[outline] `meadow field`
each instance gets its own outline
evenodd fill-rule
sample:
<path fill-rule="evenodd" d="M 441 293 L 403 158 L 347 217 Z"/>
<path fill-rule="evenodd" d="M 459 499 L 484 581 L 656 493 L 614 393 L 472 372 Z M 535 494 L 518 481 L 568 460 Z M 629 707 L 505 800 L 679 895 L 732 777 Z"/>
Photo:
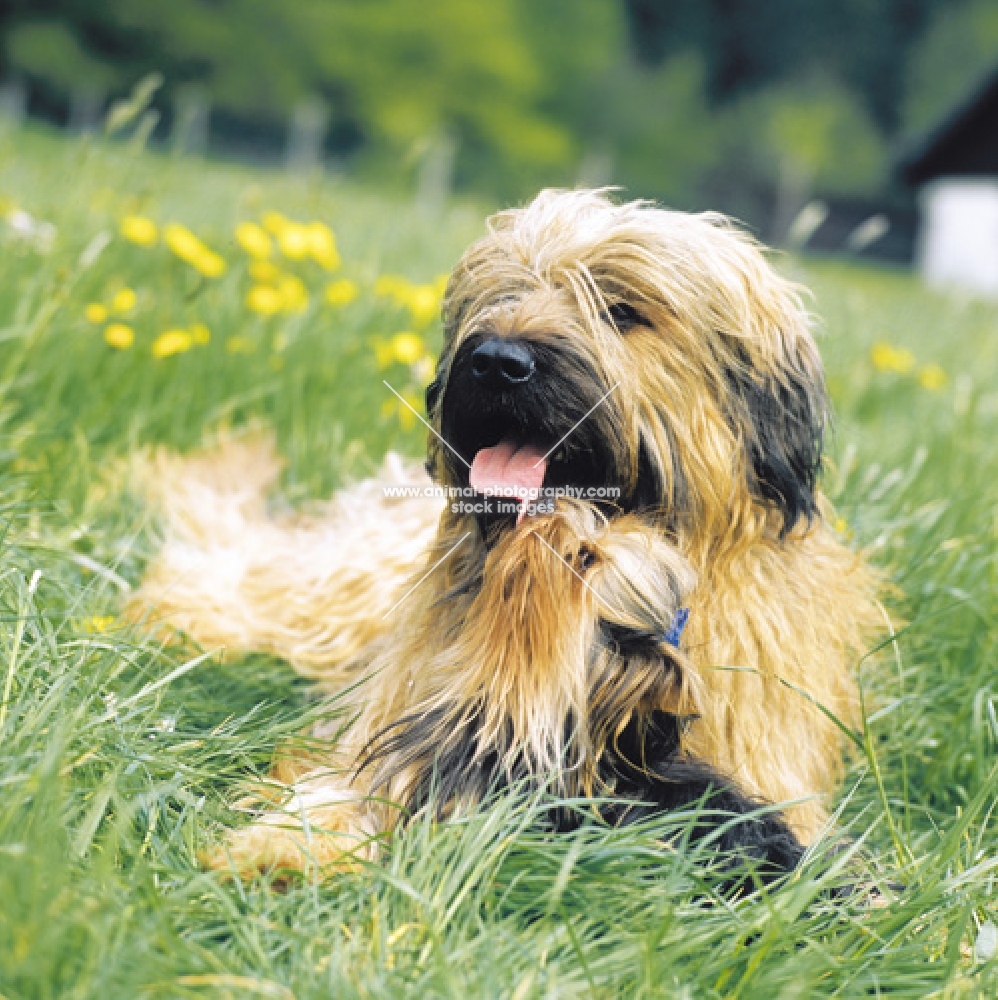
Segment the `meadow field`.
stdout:
<path fill-rule="evenodd" d="M 310 180 L 162 157 L 93 140 L 68 141 L 28 131 L 0 135 L 0 998 L 177 997 L 619 996 L 720 997 L 994 996 L 998 988 L 998 820 L 994 815 L 998 728 L 998 310 L 925 292 L 909 274 L 785 258 L 780 266 L 812 287 L 836 415 L 824 483 L 839 512 L 837 527 L 894 582 L 898 641 L 858 665 L 868 706 L 841 796 L 840 824 L 855 840 L 853 856 L 813 857 L 787 885 L 739 898 L 719 896 L 710 850 L 668 849 L 690 817 L 675 817 L 619 832 L 592 827 L 553 839 L 531 823 L 536 804 L 510 800 L 445 828 L 416 822 L 377 865 L 289 886 L 232 883 L 199 869 L 195 852 L 243 817 L 231 808 L 247 780 L 265 774 L 273 751 L 324 710 L 285 664 L 262 656 L 222 662 L 208 651 L 161 644 L 118 616 L 157 544 L 156 518 L 128 488 L 127 456 L 153 444 L 190 450 L 220 428 L 257 423 L 272 428 L 287 463 L 282 496 L 300 506 L 375 468 L 388 447 L 418 457 L 426 433 L 381 383 L 386 379 L 417 406 L 438 346 L 441 278 L 481 227 L 489 207 L 456 201 L 437 212 L 345 179 Z M 880 895 L 834 893 L 856 875 Z"/>

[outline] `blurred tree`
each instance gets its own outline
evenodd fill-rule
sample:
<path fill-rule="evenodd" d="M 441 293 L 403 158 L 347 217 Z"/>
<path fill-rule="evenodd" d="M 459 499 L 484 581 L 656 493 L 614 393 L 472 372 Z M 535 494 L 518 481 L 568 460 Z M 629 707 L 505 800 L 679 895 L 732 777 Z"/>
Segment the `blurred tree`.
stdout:
<path fill-rule="evenodd" d="M 908 67 L 903 123 L 908 133 L 920 132 L 931 126 L 969 92 L 984 74 L 998 65 L 998 4 L 991 0 L 979 0 L 956 10 L 945 8 L 938 11 L 924 39 L 912 52 Z"/>
<path fill-rule="evenodd" d="M 77 36 L 93 54 L 92 62 L 109 55 L 125 77 L 134 79 L 154 69 L 164 72 L 170 86 L 203 83 L 215 105 L 238 115 L 282 120 L 296 103 L 317 95 L 330 107 L 334 136 L 349 137 L 353 144 L 401 150 L 444 134 L 457 141 L 458 177 L 483 174 L 498 184 L 507 170 L 517 188 L 524 180 L 564 175 L 578 156 L 577 126 L 583 128 L 585 82 L 603 70 L 619 47 L 622 32 L 619 6 L 606 0 L 562 0 L 546 4 L 509 0 L 306 0 L 283 4 L 268 0 L 174 0 L 168 4 L 155 0 L 6 0 L 7 12 L 0 6 L 0 31 L 6 18 L 6 62 L 28 75 L 62 87 L 54 31 L 63 49 Z M 48 51 L 20 43 L 48 35 Z M 84 72 L 74 64 L 70 76 Z"/>
<path fill-rule="evenodd" d="M 648 69 L 623 58 L 601 76 L 589 97 L 586 138 L 589 149 L 599 155 L 589 161 L 596 173 L 582 178 L 588 182 L 606 182 L 612 179 L 633 194 L 656 197 L 677 207 L 694 208 L 701 199 L 700 179 L 714 164 L 718 151 L 717 122 L 706 105 L 704 60 L 699 53 L 691 51 L 671 57 L 658 67 Z"/>
<path fill-rule="evenodd" d="M 931 13 L 952 7 L 954 0 L 625 0 L 634 48 L 641 60 L 652 65 L 672 53 L 693 45 L 707 54 L 707 89 L 713 103 L 727 101 L 750 89 L 806 78 L 818 72 L 850 86 L 865 103 L 867 112 L 881 128 L 891 132 L 898 124 L 902 94 L 906 53 L 923 31 Z"/>
<path fill-rule="evenodd" d="M 847 88 L 830 80 L 814 79 L 803 85 L 786 84 L 750 93 L 731 103 L 718 115 L 718 154 L 703 182 L 712 202 L 728 212 L 757 224 L 769 240 L 782 241 L 794 217 L 815 191 L 828 195 L 855 195 L 879 189 L 886 176 L 886 149 L 884 140 L 861 104 Z"/>
<path fill-rule="evenodd" d="M 13 72 L 31 82 L 33 109 L 65 121 L 72 91 L 118 94 L 155 69 L 165 76 L 160 109 L 168 113 L 196 93 L 200 108 L 212 103 L 212 130 L 233 148 L 242 133 L 279 149 L 292 111 L 308 106 L 326 121 L 331 149 L 382 175 L 414 174 L 429 204 L 454 180 L 509 201 L 545 183 L 609 182 L 686 207 L 718 205 L 756 222 L 772 217 L 772 201 L 793 203 L 801 191 L 872 192 L 884 179 L 885 148 L 900 126 L 920 127 L 946 107 L 988 59 L 998 58 L 998 11 L 990 0 L 422 0 L 0 0 L 0 79 Z"/>

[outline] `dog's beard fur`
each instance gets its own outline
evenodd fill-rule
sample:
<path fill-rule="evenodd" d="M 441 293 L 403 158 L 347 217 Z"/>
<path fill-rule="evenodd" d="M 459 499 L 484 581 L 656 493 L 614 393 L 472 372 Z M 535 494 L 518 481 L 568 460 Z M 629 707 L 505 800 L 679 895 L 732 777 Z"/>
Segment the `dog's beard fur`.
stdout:
<path fill-rule="evenodd" d="M 598 794 L 615 771 L 599 768 L 616 740 L 628 743 L 657 712 L 699 719 L 681 738 L 684 749 L 768 801 L 805 800 L 789 813 L 799 834 L 813 838 L 825 818 L 818 796 L 833 789 L 842 767 L 841 725 L 857 721 L 857 695 L 849 667 L 881 624 L 876 577 L 825 528 L 816 482 L 827 409 L 820 365 L 798 289 L 774 273 L 754 243 L 719 217 L 665 212 L 640 203 L 618 206 L 595 192 L 544 192 L 529 207 L 495 216 L 488 236 L 468 251 L 454 272 L 445 301 L 445 343 L 426 407 L 433 426 L 426 467 L 441 484 L 466 486 L 478 453 L 504 441 L 542 453 L 558 444 L 545 470 L 545 485 L 617 487 L 619 500 L 573 517 L 609 517 L 611 538 L 639 517 L 645 546 L 663 546 L 695 571 L 685 668 L 653 670 L 651 653 L 615 661 L 586 588 L 559 604 L 540 584 L 553 567 L 539 556 L 540 521 L 484 520 L 446 507 L 425 558 L 398 560 L 390 541 L 412 547 L 413 528 L 399 528 L 387 508 L 330 517 L 322 551 L 330 554 L 323 588 L 298 584 L 290 557 L 297 546 L 309 566 L 317 559 L 306 532 L 289 545 L 273 541 L 281 529 L 261 516 L 203 523 L 205 506 L 166 488 L 165 509 L 191 533 L 254 563 L 252 587 L 240 582 L 232 610 L 205 606 L 202 588 L 177 581 L 177 567 L 191 573 L 190 543 L 179 560 L 169 544 L 134 607 L 159 606 L 161 616 L 198 636 L 226 635 L 230 646 L 282 652 L 336 689 L 374 664 L 376 673 L 342 754 L 387 796 L 412 806 L 425 797 L 431 757 L 451 807 L 497 780 L 542 773 L 566 793 Z M 534 360 L 532 378 L 484 395 L 476 384 L 472 354 L 486 339 L 523 344 Z M 380 544 L 377 566 L 350 562 L 340 610 L 334 537 L 358 531 Z M 509 615 L 508 599 L 531 594 L 535 613 Z M 317 621 L 323 636 L 292 645 L 292 635 Z M 388 829 L 393 822 L 384 815 L 366 830 Z M 661 591 L 660 619 L 675 604 Z M 571 530 L 581 539 L 591 530 L 579 521 Z M 565 530 L 564 511 L 547 531 Z M 385 615 L 418 582 L 414 595 Z M 561 591 L 580 584 L 557 577 Z M 330 637 L 350 634 L 345 648 Z M 440 737 L 432 749 L 420 734 Z"/>
<path fill-rule="evenodd" d="M 527 778 L 545 782 L 552 790 L 570 796 L 610 793 L 598 770 L 606 751 L 634 718 L 677 709 L 683 682 L 678 653 L 662 640 L 693 576 L 684 559 L 656 532 L 630 517 L 607 523 L 590 505 L 562 503 L 557 514 L 535 517 L 487 555 L 481 568 L 466 566 L 476 578 L 455 581 L 453 569 L 439 568 L 443 580 L 431 580 L 421 602 L 373 666 L 405 687 L 405 706 L 392 706 L 375 724 L 361 767 L 373 767 L 374 785 L 395 801 L 419 805 L 435 778 L 442 808 L 464 798 L 478 799 L 487 788 Z"/>

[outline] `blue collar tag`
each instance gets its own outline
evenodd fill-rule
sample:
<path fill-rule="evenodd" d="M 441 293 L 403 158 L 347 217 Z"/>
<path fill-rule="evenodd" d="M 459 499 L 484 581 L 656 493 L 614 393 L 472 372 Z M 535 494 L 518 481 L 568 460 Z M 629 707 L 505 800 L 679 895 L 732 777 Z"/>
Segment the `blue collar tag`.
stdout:
<path fill-rule="evenodd" d="M 679 647 L 682 634 L 685 627 L 689 619 L 690 613 L 689 608 L 680 608 L 677 611 L 669 628 L 663 637 L 664 641 L 676 648 Z"/>

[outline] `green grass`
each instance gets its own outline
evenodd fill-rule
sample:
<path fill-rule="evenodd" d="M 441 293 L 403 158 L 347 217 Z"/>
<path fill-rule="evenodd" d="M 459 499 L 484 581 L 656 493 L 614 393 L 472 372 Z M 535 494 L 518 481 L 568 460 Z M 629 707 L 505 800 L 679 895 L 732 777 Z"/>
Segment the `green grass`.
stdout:
<path fill-rule="evenodd" d="M 873 876 L 906 885 L 884 908 L 825 891 L 845 878 L 837 862 L 814 860 L 789 886 L 737 900 L 717 897 L 709 851 L 664 852 L 659 843 L 682 819 L 624 831 L 586 830 L 551 840 L 531 826 L 531 805 L 509 801 L 443 829 L 418 824 L 397 840 L 383 863 L 321 883 L 307 881 L 280 892 L 263 880 L 240 886 L 199 871 L 194 852 L 237 818 L 228 808 L 243 780 L 266 771 L 272 751 L 319 709 L 288 667 L 261 657 L 223 664 L 157 645 L 112 618 L 156 546 L 151 517 L 124 487 L 120 459 L 144 443 L 190 448 L 219 425 L 261 421 L 273 427 L 288 463 L 284 486 L 293 503 L 327 495 L 342 479 L 370 471 L 388 446 L 419 455 L 423 436 L 381 411 L 388 397 L 380 379 L 416 384 L 407 367 L 379 370 L 371 343 L 408 327 L 410 316 L 369 290 L 379 273 L 427 281 L 448 268 L 481 225 L 482 209 L 456 203 L 440 217 L 346 181 L 305 182 L 19 133 L 0 138 L 0 197 L 57 226 L 54 247 L 42 254 L 3 228 L 0 256 L 0 991 L 2 997 L 417 996 L 992 996 L 998 988 L 998 962 L 972 956 L 981 924 L 997 920 L 993 869 L 998 837 L 994 819 L 998 624 L 998 314 L 994 309 L 927 294 L 907 275 L 829 264 L 786 263 L 814 288 L 837 419 L 825 482 L 858 545 L 867 546 L 900 589 L 895 609 L 909 623 L 882 666 L 863 665 L 871 721 L 842 794 L 842 822 L 863 844 Z M 247 313 L 245 259 L 230 240 L 234 224 L 269 208 L 331 223 L 360 298 L 339 310 L 320 303 L 323 276 L 315 264 L 294 265 L 314 292 L 307 312 L 266 319 Z M 224 277 L 205 282 L 163 248 L 139 249 L 114 236 L 120 216 L 133 211 L 190 225 L 230 261 Z M 82 312 L 123 284 L 137 290 L 136 346 L 115 352 Z M 211 327 L 211 344 L 158 361 L 149 352 L 156 334 L 194 321 Z M 914 353 L 911 373 L 877 371 L 869 352 L 879 340 Z M 918 383 L 921 365 L 942 365 L 949 381 L 934 392 Z M 88 267 L 101 232 L 113 238 Z M 243 354 L 225 347 L 237 335 Z"/>

